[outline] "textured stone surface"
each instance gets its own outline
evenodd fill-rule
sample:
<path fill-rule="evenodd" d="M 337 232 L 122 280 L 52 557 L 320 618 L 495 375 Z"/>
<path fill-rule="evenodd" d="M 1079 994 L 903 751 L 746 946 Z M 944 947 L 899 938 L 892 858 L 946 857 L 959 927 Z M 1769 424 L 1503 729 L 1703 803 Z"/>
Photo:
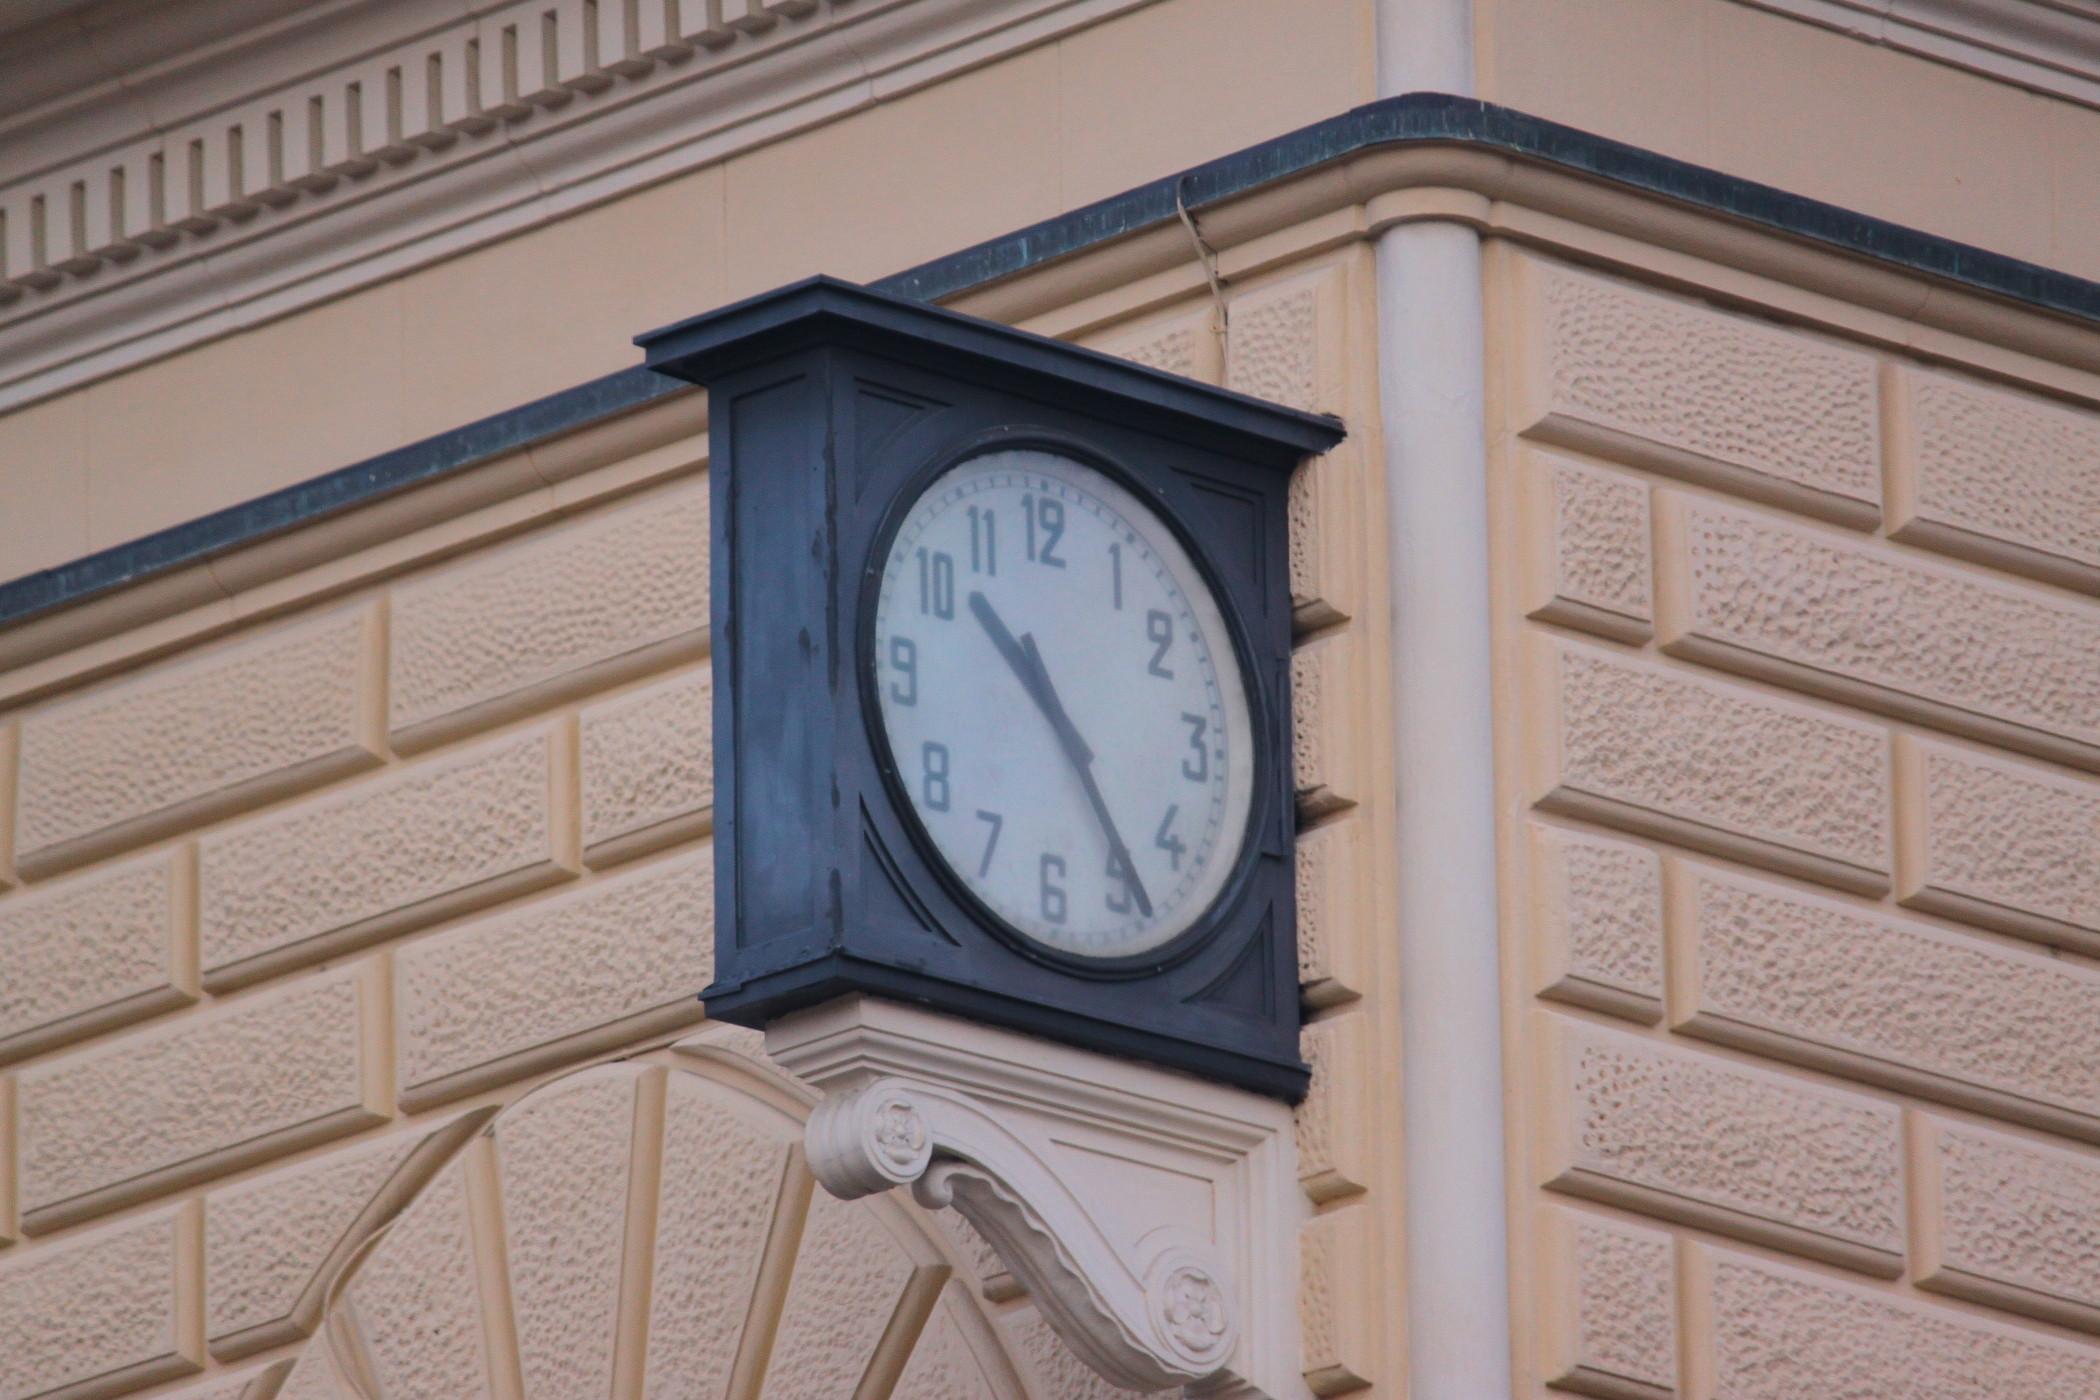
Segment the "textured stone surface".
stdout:
<path fill-rule="evenodd" d="M 2100 1352 L 2059 1342 L 2031 1330 L 2000 1326 L 1900 1301 L 1890 1294 L 1839 1285 L 1801 1271 L 1719 1253 L 1711 1262 L 1711 1334 L 1695 1343 L 1708 1351 L 1713 1396 L 1737 1400 L 1800 1400 L 1804 1397 L 1900 1397 L 1904 1400 L 2056 1400 L 2100 1394 Z"/>
<path fill-rule="evenodd" d="M 1520 423 L 1535 435 L 1594 450 L 1629 452 L 1646 464 L 1772 498 L 1857 523 L 1872 522 L 1878 504 L 1880 464 L 1875 362 L 1866 354 L 1701 305 L 1529 259 L 1519 264 L 1525 362 L 1518 411 Z"/>
<path fill-rule="evenodd" d="M 1299 812 L 1308 819 L 1325 815 L 1360 801 L 1369 771 L 1365 723 L 1360 714 L 1368 691 L 1363 678 L 1363 639 L 1350 630 L 1316 637 L 1294 649 L 1291 661 L 1293 751 L 1294 777 Z"/>
<path fill-rule="evenodd" d="M 846 1202 L 820 1189 L 814 1195 L 770 1361 L 764 1392 L 769 1400 L 825 1400 L 854 1394 L 913 1272 L 914 1263 L 865 1201 Z"/>
<path fill-rule="evenodd" d="M 698 992 L 712 979 L 713 894 L 711 852 L 704 849 L 406 946 L 395 955 L 399 1074 L 406 1101 L 416 1105 L 480 1082 L 519 1074 L 577 1047 L 577 1039 L 658 1011 L 672 1020 L 699 1018 Z"/>
<path fill-rule="evenodd" d="M 1549 455 L 1525 478 L 1520 509 L 1526 521 L 1525 605 L 1528 615 L 1637 642 L 1649 635 L 1652 620 L 1650 490 L 1643 480 Z"/>
<path fill-rule="evenodd" d="M 223 1376 L 164 1394 L 163 1400 L 293 1400 L 279 1390 L 293 1365 L 293 1361 L 279 1360 L 249 1371 Z"/>
<path fill-rule="evenodd" d="M 198 1209 L 195 1203 L 123 1222 L 27 1254 L 0 1260 L 0 1400 L 22 1400 L 98 1380 L 91 1393 L 109 1394 L 202 1369 L 202 1346 L 195 1330 Z"/>
<path fill-rule="evenodd" d="M 646 1387 L 647 1400 L 672 1400 L 725 1394 L 780 1192 L 791 1161 L 799 1158 L 799 1132 L 788 1121 L 735 1102 L 719 1087 L 685 1074 L 672 1074 L 668 1086 L 663 1175 L 659 1206 Z M 805 1175 L 798 1190 L 808 1191 Z"/>
<path fill-rule="evenodd" d="M 708 493 L 702 482 L 549 529 L 461 566 L 446 568 L 396 589 L 392 604 L 392 724 L 399 739 L 416 742 L 435 738 L 651 664 L 661 653 L 697 651 L 708 622 Z"/>
<path fill-rule="evenodd" d="M 1010 1377 L 997 1377 L 974 1353 L 957 1318 L 970 1305 L 951 1290 L 932 1313 L 889 1399 L 895 1400 L 1021 1400 L 1021 1393 Z"/>
<path fill-rule="evenodd" d="M 1903 1249 L 1899 1113 L 1892 1105 L 1827 1090 L 1644 1039 L 1551 1017 L 1545 1037 L 1551 1092 L 1541 1144 L 1546 1182 L 1563 1190 L 1883 1274 L 1896 1273 Z"/>
<path fill-rule="evenodd" d="M 1916 1133 L 1919 1192 L 1925 1221 L 1920 1230 L 1920 1285 L 2093 1331 L 2100 1331 L 2100 1157 L 2064 1151 L 1960 1125 L 1921 1119 Z"/>
<path fill-rule="evenodd" d="M 1371 827 L 1366 816 L 1350 814 L 1299 834 L 1295 850 L 1295 879 L 1298 920 L 1298 975 L 1306 1002 L 1318 1006 L 1332 1005 L 1361 994 L 1366 984 L 1364 939 L 1373 916 L 1367 887 L 1372 855 L 1366 848 Z"/>
<path fill-rule="evenodd" d="M 370 1097 L 369 1044 L 359 1019 L 377 1015 L 364 969 L 351 968 L 295 982 L 261 996 L 34 1064 L 19 1073 L 21 1205 L 32 1229 L 53 1225 L 130 1196 L 164 1188 L 376 1122 L 384 1106 Z"/>
<path fill-rule="evenodd" d="M 0 902 L 0 1062 L 196 999 L 194 929 L 190 901 L 178 897 L 189 878 L 190 851 L 180 847 L 30 891 Z"/>
<path fill-rule="evenodd" d="M 1533 720 L 1539 752 L 1538 790 L 1545 806 L 1871 893 L 1887 887 L 1889 744 L 1883 728 L 1678 670 L 1632 661 L 1617 654 L 1535 638 L 1533 695 L 1552 712 Z"/>
<path fill-rule="evenodd" d="M 456 1397 L 465 1400 L 491 1394 L 481 1315 L 481 1288 L 468 1214 L 463 1162 L 456 1162 L 432 1180 L 342 1291 L 382 1394 L 387 1396 Z"/>
<path fill-rule="evenodd" d="M 268 632 L 250 641 L 161 666 L 26 714 L 21 725 L 17 853 L 24 872 L 41 872 L 105 849 L 373 763 L 378 753 L 371 610 L 359 607 Z"/>
<path fill-rule="evenodd" d="M 204 838 L 200 852 L 201 941 L 206 984 L 236 983 L 560 878 L 571 866 L 567 815 L 550 812 L 550 785 L 560 766 L 564 732 L 555 727 L 513 736 L 430 765 L 411 765 L 311 803 L 291 806 Z"/>
<path fill-rule="evenodd" d="M 1376 1289 L 1363 1286 L 1363 1281 L 1380 1277 L 1371 1226 L 1363 1214 L 1373 1207 L 1359 1203 L 1319 1215 L 1300 1228 L 1299 1312 L 1305 1381 L 1317 1396 L 1350 1394 L 1377 1379 L 1378 1328 L 1382 1325 L 1382 1310 Z"/>
<path fill-rule="evenodd" d="M 1220 346 L 1214 326 L 1215 313 L 1207 299 L 1196 309 L 1134 327 L 1120 328 L 1100 338 L 1093 347 L 1148 367 L 1210 383 L 1219 383 L 1223 372 Z"/>
<path fill-rule="evenodd" d="M 306 1347 L 288 1375 L 281 1390 L 274 1400 L 364 1400 L 344 1381 L 324 1338 Z"/>
<path fill-rule="evenodd" d="M 538 1396 L 597 1396 L 611 1394 L 629 1175 L 629 1148 L 634 1124 L 639 1068 L 615 1065 L 557 1082 L 526 1100 L 499 1121 L 496 1132 L 513 1301 L 526 1394 Z"/>
<path fill-rule="evenodd" d="M 1889 505 L 1893 532 L 1900 537 L 2087 589 L 2100 586 L 2100 461 L 2100 416 L 2038 397 L 1912 369 L 1901 376 L 1909 422 L 1895 454 Z"/>
<path fill-rule="evenodd" d="M 206 1198 L 206 1331 L 214 1354 L 227 1359 L 310 1331 L 322 1304 L 316 1272 L 345 1252 L 352 1226 L 425 1138 L 418 1130 L 357 1144 L 216 1191 Z"/>
<path fill-rule="evenodd" d="M 1294 1114 L 1300 1183 L 1314 1201 L 1326 1201 L 1362 1190 L 1368 1184 L 1377 1135 L 1368 1094 L 1378 1078 L 1370 1047 L 1370 1029 L 1365 1015 L 1352 1010 L 1306 1025 L 1301 1034 L 1302 1055 L 1313 1070 L 1308 1096 L 1297 1106 Z"/>
<path fill-rule="evenodd" d="M 1683 976 L 1678 1001 L 1682 1030 L 1970 1107 L 2100 1137 L 2100 972 L 1704 867 L 1686 866 L 1674 964 Z"/>
<path fill-rule="evenodd" d="M 1661 860 L 1651 848 L 1557 828 L 1533 826 L 1532 864 L 1536 983 L 1544 996 L 1651 1023 L 1662 1016 L 1663 972 L 1663 898 Z"/>
<path fill-rule="evenodd" d="M 712 688 L 709 673 L 704 670 L 679 676 L 584 710 L 580 718 L 582 833 L 585 861 L 601 866 L 706 830 L 713 801 L 711 727 Z"/>
<path fill-rule="evenodd" d="M 1897 747 L 1901 809 L 1897 894 L 1905 904 L 2091 953 L 2100 950 L 2100 783 L 1904 736 Z"/>
<path fill-rule="evenodd" d="M 1555 1210 L 1546 1222 L 1557 1257 L 1551 1286 L 1559 1291 L 1546 1304 L 1554 1325 L 1547 1371 L 1555 1387 L 1605 1397 L 1672 1395 L 1677 1383 L 1673 1247 L 1669 1234 L 1590 1216 Z"/>
<path fill-rule="evenodd" d="M 1228 386 L 1238 392 L 1306 411 L 1340 412 L 1338 376 L 1329 370 L 1323 374 L 1322 349 L 1339 337 L 1340 288 L 1338 274 L 1330 270 L 1292 278 L 1236 296 L 1230 304 L 1227 374 Z"/>
<path fill-rule="evenodd" d="M 2059 758 L 2100 767 L 2100 694 L 2092 659 L 2100 653 L 2100 604 L 2064 598 L 2027 586 L 1987 582 L 1954 566 L 1936 564 L 1829 531 L 1666 494 L 1661 503 L 1659 633 L 1666 649 L 1785 684 Z"/>

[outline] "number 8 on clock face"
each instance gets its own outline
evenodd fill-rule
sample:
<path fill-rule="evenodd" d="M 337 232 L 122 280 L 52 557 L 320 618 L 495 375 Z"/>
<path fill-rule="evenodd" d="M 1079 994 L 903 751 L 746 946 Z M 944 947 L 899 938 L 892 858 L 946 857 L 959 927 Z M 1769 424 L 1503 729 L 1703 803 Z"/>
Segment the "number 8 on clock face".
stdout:
<path fill-rule="evenodd" d="M 1232 875 L 1245 841 L 1254 772 L 1249 707 L 1236 653 L 1210 589 L 1165 523 L 1105 473 L 1051 451 L 1012 448 L 975 457 L 939 476 L 909 508 L 882 563 L 871 656 L 881 721 L 898 779 L 933 846 L 957 879 L 1010 928 L 1046 947 L 1083 958 L 1123 958 L 1163 947 L 1202 918 Z"/>

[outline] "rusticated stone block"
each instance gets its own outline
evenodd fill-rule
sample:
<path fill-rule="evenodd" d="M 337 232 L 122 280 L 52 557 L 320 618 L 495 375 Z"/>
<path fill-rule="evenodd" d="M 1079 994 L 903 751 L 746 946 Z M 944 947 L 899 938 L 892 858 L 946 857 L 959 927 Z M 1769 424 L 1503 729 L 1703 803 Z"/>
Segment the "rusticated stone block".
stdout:
<path fill-rule="evenodd" d="M 1370 1207 L 1356 1203 L 1315 1217 L 1301 1228 L 1299 1304 L 1305 1381 L 1314 1394 L 1325 1397 L 1349 1394 L 1372 1385 L 1379 1373 L 1382 1288 L 1374 1230 L 1364 1216 Z"/>
<path fill-rule="evenodd" d="M 1888 512 L 1893 537 L 2086 591 L 2100 591 L 2100 438 L 2100 413 L 1955 377 L 1905 367 L 1893 375 Z"/>
<path fill-rule="evenodd" d="M 436 763 L 403 767 L 372 781 L 204 837 L 199 855 L 204 983 L 213 990 L 243 983 L 565 878 L 576 871 L 572 729 L 565 723 L 496 741 Z"/>
<path fill-rule="evenodd" d="M 1878 517 L 1880 457 L 1876 366 L 1872 356 L 1807 335 L 1527 257 L 1515 262 L 1521 352 L 1515 408 L 1517 426 L 1530 437 L 1607 455 L 1852 524 L 1870 526 Z"/>
<path fill-rule="evenodd" d="M 1545 1372 L 1550 1386 L 1608 1400 L 1665 1400 L 1677 1393 L 1674 1245 L 1669 1234 L 1555 1208 L 1547 1211 L 1542 1222 L 1547 1267 L 1543 1274 Z"/>
<path fill-rule="evenodd" d="M 1535 790 L 1543 807 L 1863 892 L 1879 893 L 1889 884 L 1889 740 L 1882 727 L 1686 672 L 1632 660 L 1616 653 L 1533 637 L 1530 695 L 1542 712 L 1531 720 Z"/>
<path fill-rule="evenodd" d="M 309 1334 L 319 1321 L 327 1288 L 345 1262 L 456 1152 L 467 1134 L 488 1118 L 490 1110 L 467 1114 L 434 1132 L 422 1130 L 393 1134 L 309 1159 L 212 1193 L 206 1201 L 206 1332 L 213 1355 L 226 1361 Z"/>
<path fill-rule="evenodd" d="M 343 1377 L 330 1346 L 325 1341 L 305 1347 L 289 1372 L 275 1400 L 363 1400 Z"/>
<path fill-rule="evenodd" d="M 421 746 L 703 650 L 708 617 L 708 488 L 704 483 L 678 488 L 544 532 L 399 587 L 392 602 L 392 724 L 397 745 Z"/>
<path fill-rule="evenodd" d="M 1237 392 L 1306 411 L 1334 413 L 1342 412 L 1342 344 L 1343 291 L 1340 270 L 1331 266 L 1235 295 L 1230 304 L 1227 373 L 1228 386 Z"/>
<path fill-rule="evenodd" d="M 36 875 L 377 763 L 383 753 L 379 695 L 382 642 L 376 611 L 364 606 L 274 630 L 240 644 L 146 670 L 141 674 L 26 713 L 21 721 L 17 844 L 22 873 Z"/>
<path fill-rule="evenodd" d="M 1651 1024 L 1663 1015 L 1663 886 L 1660 856 L 1648 847 L 1535 824 L 1532 830 L 1533 935 L 1534 981 L 1542 996 Z"/>
<path fill-rule="evenodd" d="M 1299 834 L 1295 849 L 1295 876 L 1298 923 L 1298 963 L 1302 997 L 1310 1006 L 1332 1006 L 1359 996 L 1368 983 L 1366 938 L 1372 925 L 1370 821 L 1359 814 L 1350 814 Z"/>
<path fill-rule="evenodd" d="M 2100 1332 L 2100 1159 L 1916 1115 L 1912 1121 L 1914 1214 L 1919 1286 L 2092 1332 Z"/>
<path fill-rule="evenodd" d="M 2094 684 L 2093 657 L 2100 654 L 2100 604 L 2052 596 L 2031 587 L 1983 580 L 1954 566 L 1919 561 L 1873 543 L 1664 492 L 1658 514 L 1658 634 L 1667 652 L 2085 767 L 2100 767 L 2100 685 Z"/>
<path fill-rule="evenodd" d="M 1322 1202 L 1361 1192 L 1369 1183 L 1376 1132 L 1375 1111 L 1369 1094 L 1382 1082 L 1371 1053 L 1371 1034 L 1367 1014 L 1354 1010 L 1306 1024 L 1301 1034 L 1302 1052 L 1313 1073 L 1308 1094 L 1295 1111 L 1300 1184 L 1313 1201 Z"/>
<path fill-rule="evenodd" d="M 386 1004 L 383 966 L 374 963 L 304 979 L 262 997 L 247 999 L 28 1066 L 18 1073 L 21 1201 L 26 1228 L 43 1231 L 142 1196 L 202 1179 L 381 1121 L 388 1112 L 387 1086 L 381 1080 Z"/>
<path fill-rule="evenodd" d="M 397 1220 L 384 1247 L 376 1249 L 352 1277 L 337 1301 L 364 1342 L 362 1350 L 382 1395 L 471 1397 L 492 1394 L 482 1318 L 484 1292 L 504 1289 L 504 1280 L 480 1269 L 469 1209 L 467 1182 L 470 1150 L 435 1178 Z"/>
<path fill-rule="evenodd" d="M 186 845 L 36 889 L 0 903 L 0 1062 L 11 1060 L 197 999 L 193 853 Z"/>
<path fill-rule="evenodd" d="M 1064 1400 L 1126 1400 L 1135 1393 L 1110 1384 L 1067 1347 L 1033 1305 L 1008 1311 L 998 1319 L 1009 1353 L 1032 1375 L 1035 1385 L 1032 1393 Z"/>
<path fill-rule="evenodd" d="M 43 1396 L 108 1396 L 203 1369 L 199 1295 L 202 1265 L 199 1207 L 192 1201 L 173 1210 L 132 1219 L 0 1263 L 0 1400 L 23 1400 Z"/>
<path fill-rule="evenodd" d="M 1304 641 L 1291 655 L 1293 755 L 1297 807 L 1302 819 L 1314 819 L 1360 802 L 1370 767 L 1366 746 L 1367 723 L 1363 716 L 1368 689 L 1364 676 L 1364 639 L 1347 630 Z"/>
<path fill-rule="evenodd" d="M 507 1255 L 526 1395 L 593 1396 L 613 1394 L 614 1359 L 630 1181 L 629 1153 L 636 1123 L 637 1087 L 649 1070 L 623 1064 L 592 1069 L 535 1093 L 497 1122 L 495 1139 L 503 1190 Z"/>
<path fill-rule="evenodd" d="M 1524 592 L 1522 604 L 1530 616 L 1630 642 L 1644 641 L 1652 631 L 1650 488 L 1642 480 L 1552 455 L 1538 454 L 1523 476 L 1519 510 L 1523 547 L 1520 562 Z"/>
<path fill-rule="evenodd" d="M 1906 905 L 2089 954 L 2100 954 L 2100 781 L 2081 779 L 1904 735 L 1897 740 L 1897 896 Z"/>
<path fill-rule="evenodd" d="M 1681 869 L 1671 910 L 1673 1005 L 1678 1030 L 1988 1113 L 2100 1141 L 2100 974 L 2081 966 L 1883 915 L 1853 905 L 1686 863 Z"/>
<path fill-rule="evenodd" d="M 1222 352 L 1215 324 L 1215 312 L 1207 299 L 1200 307 L 1138 325 L 1119 327 L 1089 342 L 1093 348 L 1154 369 L 1213 384 L 1219 383 L 1223 376 Z"/>
<path fill-rule="evenodd" d="M 1894 1106 L 1692 1053 L 1656 1040 L 1614 1033 L 1558 1017 L 1540 1017 L 1541 1071 L 1548 1089 L 1542 1115 L 1540 1175 L 1547 1185 L 1580 1196 L 1719 1231 L 1884 1276 L 1895 1276 L 1902 1264 L 1900 1115 Z"/>
<path fill-rule="evenodd" d="M 676 1166 L 662 1175 L 650 1310 L 645 1400 L 669 1400 L 726 1394 L 736 1360 L 739 1340 L 756 1289 L 768 1289 L 763 1304 L 777 1307 L 783 1278 L 762 1270 L 769 1238 L 790 1242 L 799 1231 L 813 1184 L 801 1157 L 799 1124 L 696 1074 L 669 1075 L 663 1147 L 663 1160 Z"/>
<path fill-rule="evenodd" d="M 711 731 L 712 688 L 709 673 L 703 670 L 673 678 L 584 710 L 580 718 L 583 859 L 599 868 L 706 832 L 711 826 L 713 791 Z"/>
<path fill-rule="evenodd" d="M 711 981 L 713 906 L 711 851 L 702 850 L 405 946 L 395 956 L 400 1033 L 398 1055 L 403 1104 L 416 1108 L 528 1073 L 561 1060 L 701 1019 L 698 992 Z"/>
<path fill-rule="evenodd" d="M 1900 1396 L 1907 1400 L 2054 1400 L 2100 1394 L 2100 1351 L 2058 1341 L 2030 1329 L 2012 1327 L 1902 1300 L 1900 1295 L 1844 1285 L 1802 1270 L 1695 1246 L 1687 1254 L 1694 1281 L 1686 1394 L 1694 1400 L 1801 1400 L 1811 1396 Z"/>

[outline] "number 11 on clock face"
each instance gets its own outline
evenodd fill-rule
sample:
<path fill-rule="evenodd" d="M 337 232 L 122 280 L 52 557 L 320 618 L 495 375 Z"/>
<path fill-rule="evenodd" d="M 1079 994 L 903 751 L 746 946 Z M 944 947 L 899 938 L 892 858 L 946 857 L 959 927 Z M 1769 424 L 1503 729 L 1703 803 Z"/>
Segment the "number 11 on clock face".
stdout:
<path fill-rule="evenodd" d="M 1086 958 L 1124 958 L 1160 948 L 1201 920 L 1232 873 L 1245 843 L 1252 782 L 1252 731 L 1238 658 L 1208 584 L 1162 519 L 1103 471 L 1047 450 L 1009 449 L 972 458 L 936 478 L 905 514 L 881 566 L 871 657 L 884 738 L 911 809 L 949 873 L 1008 927 L 1048 948 Z"/>

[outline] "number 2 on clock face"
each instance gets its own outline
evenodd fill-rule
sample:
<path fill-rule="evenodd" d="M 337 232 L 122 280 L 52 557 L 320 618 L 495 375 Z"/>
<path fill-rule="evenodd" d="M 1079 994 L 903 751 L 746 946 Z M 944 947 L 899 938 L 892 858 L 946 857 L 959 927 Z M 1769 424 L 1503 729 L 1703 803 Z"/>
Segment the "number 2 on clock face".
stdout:
<path fill-rule="evenodd" d="M 1222 891 L 1243 850 L 1252 795 L 1252 736 L 1244 680 L 1216 598 L 1164 521 L 1103 471 L 1045 449 L 1007 449 L 972 458 L 939 476 L 909 508 L 881 565 L 871 658 L 882 727 L 902 790 L 935 849 L 957 879 L 1008 926 L 1047 947 L 1082 957 L 1120 958 L 1159 948 L 1196 923 Z"/>

